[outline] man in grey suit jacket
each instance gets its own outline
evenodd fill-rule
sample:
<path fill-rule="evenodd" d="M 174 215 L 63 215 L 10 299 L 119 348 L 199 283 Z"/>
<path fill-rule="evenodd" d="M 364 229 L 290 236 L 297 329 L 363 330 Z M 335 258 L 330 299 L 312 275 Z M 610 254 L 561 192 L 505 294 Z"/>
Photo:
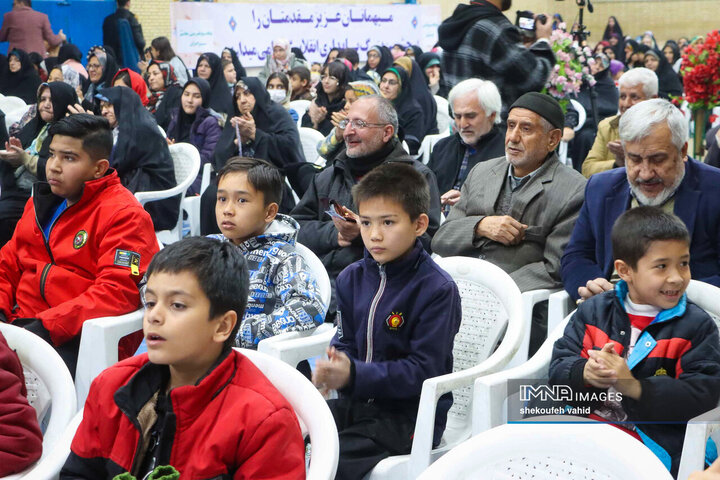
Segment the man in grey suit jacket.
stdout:
<path fill-rule="evenodd" d="M 562 286 L 560 275 L 560 260 L 583 202 L 586 179 L 578 172 L 561 164 L 554 152 L 561 139 L 564 122 L 563 112 L 558 102 L 549 96 L 533 92 L 522 96 L 510 107 L 505 140 L 505 156 L 477 164 L 470 172 L 462 187 L 460 200 L 451 210 L 447 219 L 433 238 L 432 250 L 442 256 L 468 256 L 484 259 L 500 267 L 512 277 L 522 291 L 545 288 L 558 288 Z"/>

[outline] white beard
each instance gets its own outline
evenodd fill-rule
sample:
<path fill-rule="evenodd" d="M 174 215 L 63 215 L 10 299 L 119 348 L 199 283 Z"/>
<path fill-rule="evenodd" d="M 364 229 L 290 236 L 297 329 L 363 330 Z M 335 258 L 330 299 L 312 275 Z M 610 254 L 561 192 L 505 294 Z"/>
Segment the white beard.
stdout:
<path fill-rule="evenodd" d="M 643 193 L 638 186 L 629 181 L 630 188 L 633 196 L 637 199 L 638 203 L 643 206 L 652 206 L 657 207 L 661 206 L 670 198 L 675 194 L 685 176 L 685 166 L 683 161 L 682 166 L 682 171 L 671 186 L 664 189 L 664 190 L 654 197 L 649 197 Z"/>

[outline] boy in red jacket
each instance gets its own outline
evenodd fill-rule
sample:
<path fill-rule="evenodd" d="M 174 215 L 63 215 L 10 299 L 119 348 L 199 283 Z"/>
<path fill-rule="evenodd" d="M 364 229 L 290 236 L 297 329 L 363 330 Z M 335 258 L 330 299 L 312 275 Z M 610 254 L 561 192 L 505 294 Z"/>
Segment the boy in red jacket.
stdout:
<path fill-rule="evenodd" d="M 92 384 L 85 406 L 83 418 L 71 446 L 71 453 L 60 475 L 61 479 L 109 479 L 126 472 L 140 480 L 160 466 L 173 466 L 183 479 L 305 479 L 304 443 L 294 411 L 283 397 L 250 360 L 231 348 L 238 330 L 238 316 L 245 311 L 248 295 L 249 273 L 243 254 L 233 244 L 203 237 L 192 237 L 170 245 L 156 255 L 148 269 L 144 301 L 146 308 L 143 325 L 148 352 L 121 362 L 102 372 Z"/>
<path fill-rule="evenodd" d="M 105 118 L 78 113 L 60 120 L 49 128 L 50 152 L 46 167 L 47 182 L 37 182 L 11 240 L 0 251 L 0 319 L 25 328 L 37 334 L 53 345 L 74 375 L 82 323 L 87 319 L 125 314 L 138 308 L 140 301 L 137 285 L 151 259 L 158 249 L 152 220 L 132 194 L 121 185 L 118 175 L 108 162 L 113 144 L 112 133 Z"/>

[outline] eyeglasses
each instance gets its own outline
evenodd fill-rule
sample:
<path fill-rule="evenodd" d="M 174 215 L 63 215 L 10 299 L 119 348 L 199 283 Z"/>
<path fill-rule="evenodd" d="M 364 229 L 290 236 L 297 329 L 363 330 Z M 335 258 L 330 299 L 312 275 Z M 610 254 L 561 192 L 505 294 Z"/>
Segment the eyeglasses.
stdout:
<path fill-rule="evenodd" d="M 370 53 L 368 53 L 367 57 L 370 58 L 380 58 L 380 55 L 378 53 L 372 52 Z"/>
<path fill-rule="evenodd" d="M 86 70 L 92 70 L 101 68 L 101 65 L 99 64 L 87 64 L 86 68 L 88 69 Z"/>
<path fill-rule="evenodd" d="M 357 119 L 353 120 L 345 119 L 338 123 L 339 128 L 344 130 L 350 125 L 355 129 L 361 129 L 373 127 L 383 127 L 389 124 L 385 123 L 369 123 L 362 120 Z"/>
<path fill-rule="evenodd" d="M 382 84 L 385 83 L 391 86 L 395 86 L 399 84 L 400 83 L 396 80 L 387 78 L 383 78 L 380 83 Z"/>
<path fill-rule="evenodd" d="M 339 81 L 337 77 L 333 76 L 323 75 L 322 77 L 321 75 L 321 80 L 324 81 L 330 79 L 328 80 L 332 80 L 338 83 L 339 83 Z"/>

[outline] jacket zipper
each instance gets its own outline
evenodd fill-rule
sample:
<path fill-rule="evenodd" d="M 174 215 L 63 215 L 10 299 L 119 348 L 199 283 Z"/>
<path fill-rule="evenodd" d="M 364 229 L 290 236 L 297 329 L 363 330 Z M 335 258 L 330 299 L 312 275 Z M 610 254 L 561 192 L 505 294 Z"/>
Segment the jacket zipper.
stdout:
<path fill-rule="evenodd" d="M 50 257 L 51 263 L 45 265 L 42 272 L 40 282 L 40 293 L 43 300 L 48 304 L 45 294 L 45 285 L 47 277 L 51 268 L 55 263 L 53 255 L 49 245 L 49 235 L 51 232 L 54 225 L 62 214 L 70 207 L 66 207 L 66 209 L 53 221 L 48 230 L 48 235 L 46 236 L 44 231 L 36 215 L 36 223 L 43 237 L 45 247 Z"/>
<path fill-rule="evenodd" d="M 47 303 L 48 303 L 46 298 L 45 295 L 45 288 L 46 280 L 50 270 L 54 263 L 50 263 L 45 265 L 41 274 L 40 285 L 40 293 L 43 300 Z"/>
<path fill-rule="evenodd" d="M 366 346 L 366 357 L 365 362 L 369 364 L 372 360 L 373 354 L 373 341 L 374 319 L 377 307 L 385 288 L 386 282 L 386 273 L 383 265 L 378 265 L 380 276 L 380 284 L 371 304 L 368 316 Z"/>

